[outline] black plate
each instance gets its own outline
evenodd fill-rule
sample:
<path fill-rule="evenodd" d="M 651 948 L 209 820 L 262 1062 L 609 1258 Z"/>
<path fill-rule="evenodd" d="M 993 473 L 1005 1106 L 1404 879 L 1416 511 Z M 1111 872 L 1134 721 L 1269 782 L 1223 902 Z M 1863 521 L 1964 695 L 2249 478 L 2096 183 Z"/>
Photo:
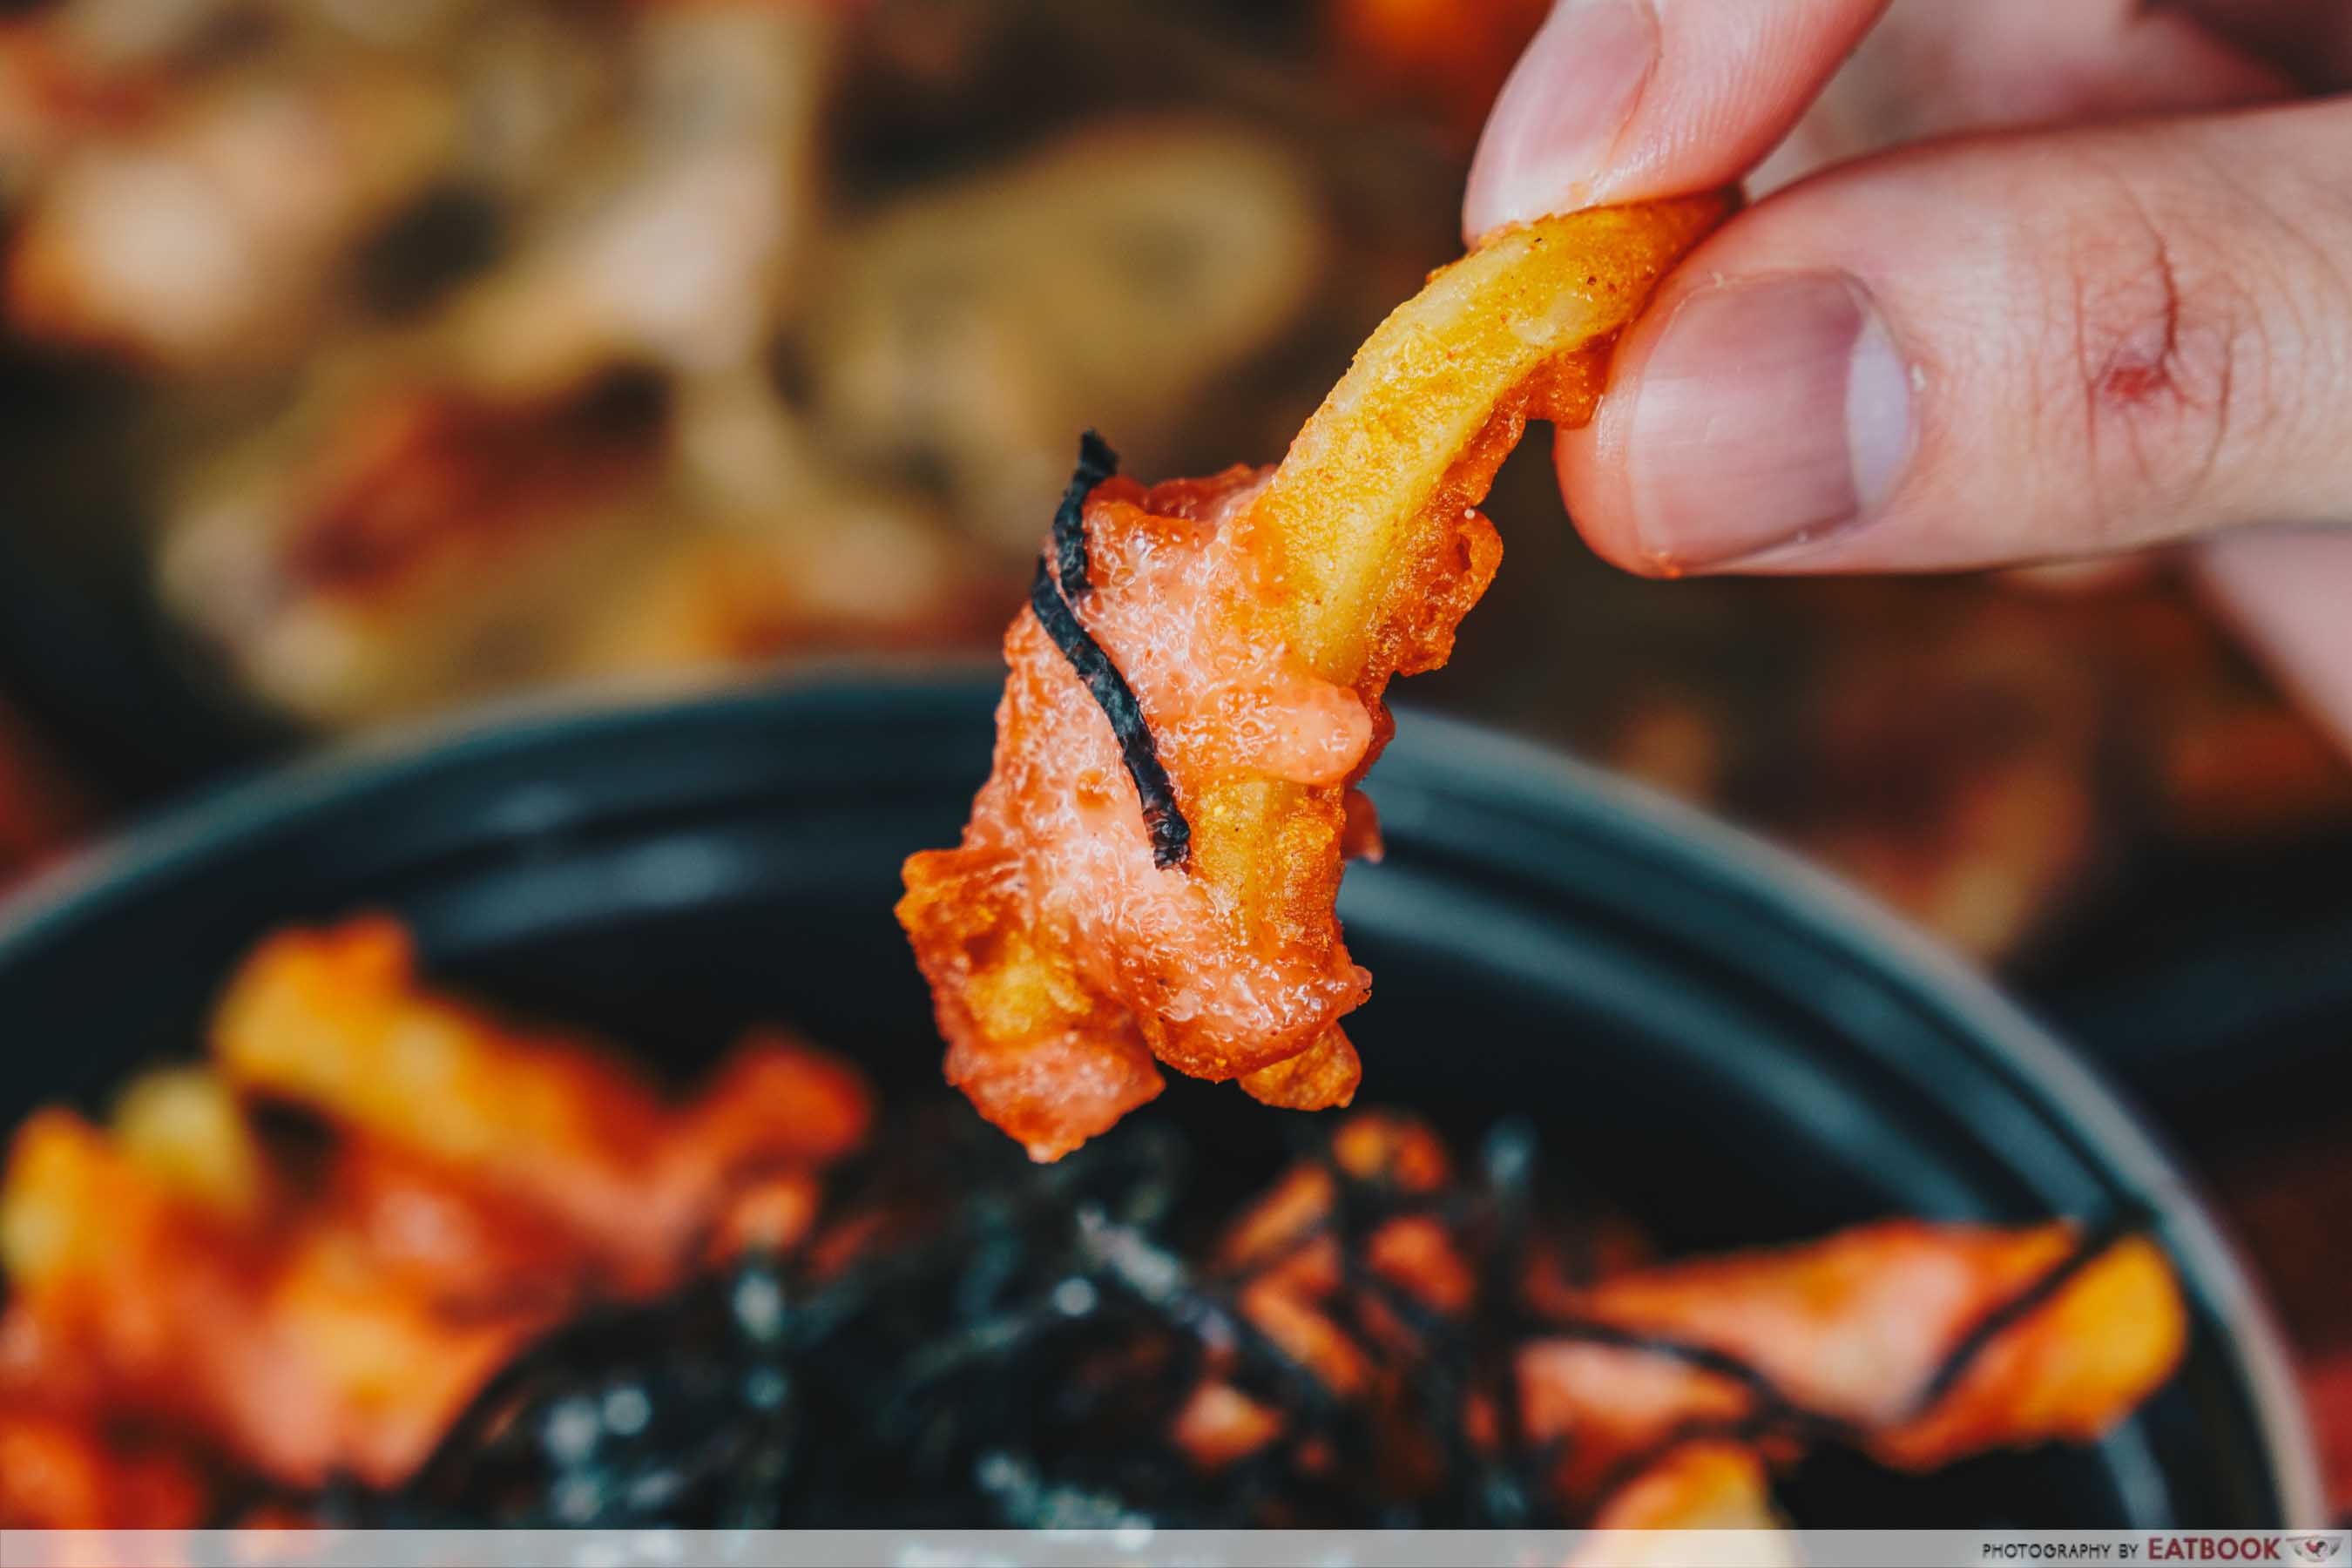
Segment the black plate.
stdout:
<path fill-rule="evenodd" d="M 1380 979 L 1351 1028 L 1367 1058 L 1366 1100 L 1407 1101 L 1455 1122 L 1534 1113 L 1550 1158 L 1591 1180 L 1675 1246 L 1799 1237 L 1889 1212 L 2011 1220 L 2144 1205 L 2181 1268 L 2197 1325 L 2186 1366 L 2163 1394 L 2098 1447 L 1990 1458 L 1905 1481 L 1831 1458 L 1804 1467 L 1783 1494 L 1805 1522 L 2288 1527 L 2321 1517 L 2311 1443 L 2267 1315 L 2176 1168 L 2073 1057 L 1984 986 L 1849 894 L 1745 838 L 1532 750 L 1444 721 L 1409 715 L 1374 784 L 1391 844 L 1386 863 L 1350 873 L 1343 903 L 1352 944 Z M 753 1017 L 782 1016 L 857 1054 L 893 1091 L 941 1094 L 926 998 L 889 912 L 904 853 L 951 841 L 988 758 L 992 678 L 920 679 L 868 672 L 645 710 L 521 718 L 272 777 L 188 809 L 57 878 L 20 905 L 0 940 L 0 1015 L 15 1045 L 0 1068 L 0 1122 L 52 1096 L 96 1097 L 142 1058 L 186 1054 L 226 969 L 256 936 L 278 923 L 383 906 L 412 921 L 433 970 L 511 1004 L 595 1025 L 686 1067 Z M 1160 1102 L 1233 1171 L 1272 1168 L 1297 1120 L 1184 1080 Z"/>

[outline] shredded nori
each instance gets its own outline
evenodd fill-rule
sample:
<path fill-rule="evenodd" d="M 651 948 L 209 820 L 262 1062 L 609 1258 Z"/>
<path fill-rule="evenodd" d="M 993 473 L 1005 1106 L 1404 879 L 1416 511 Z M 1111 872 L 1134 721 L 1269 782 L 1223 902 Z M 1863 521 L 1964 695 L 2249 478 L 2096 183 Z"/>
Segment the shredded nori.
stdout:
<path fill-rule="evenodd" d="M 1057 585 L 1049 563 L 1041 559 L 1032 585 L 1031 605 L 1041 626 L 1075 670 L 1106 716 L 1119 744 L 1125 765 L 1136 787 L 1152 846 L 1154 864 L 1163 869 L 1183 865 L 1189 856 L 1191 832 L 1137 698 L 1109 657 L 1084 628 Z"/>
<path fill-rule="evenodd" d="M 1601 1484 L 1603 1494 L 1633 1479 L 1673 1449 L 1696 1440 L 1722 1437 L 1750 1444 L 1773 1434 L 1790 1434 L 1810 1440 L 1860 1444 L 1864 1435 L 1844 1419 L 1802 1406 L 1753 1364 L 1716 1348 L 1608 1324 L 1549 1317 L 1541 1321 L 1540 1333 L 1667 1356 L 1741 1383 L 1756 1396 L 1759 1407 L 1753 1415 L 1733 1421 L 1703 1420 L 1681 1424 L 1660 1441 L 1621 1462 Z M 1925 1416 L 1947 1397 L 1993 1342 L 2050 1301 L 2069 1281 L 2126 1238 L 2144 1232 L 2152 1221 L 2145 1211 L 2126 1208 L 2084 1228 L 2068 1253 L 2011 1296 L 1990 1308 L 1959 1337 L 1913 1399 L 1912 1416 Z"/>
<path fill-rule="evenodd" d="M 877 1242 L 844 1268 L 755 1254 L 648 1306 L 596 1310 L 548 1335 L 492 1380 L 409 1484 L 386 1494 L 343 1482 L 291 1501 L 329 1527 L 549 1526 L 1164 1528 L 1341 1527 L 1545 1528 L 1573 1524 L 1549 1486 L 1565 1442 L 1528 1445 L 1511 1418 L 1491 1444 L 1472 1436 L 1470 1409 L 1516 1410 L 1515 1349 L 1531 1336 L 1572 1335 L 1667 1353 L 1738 1379 L 1763 1395 L 1752 1415 L 1686 1423 L 1612 1468 L 1602 1497 L 1685 1443 L 1717 1436 L 1753 1443 L 1783 1434 L 1853 1440 L 1852 1427 L 1796 1407 L 1754 1368 L 1710 1348 L 1532 1314 L 1520 1297 L 1536 1205 L 1532 1132 L 1512 1121 L 1490 1132 L 1471 1173 L 1425 1194 L 1347 1173 L 1318 1134 L 1309 1152 L 1334 1176 L 1335 1207 L 1293 1247 L 1338 1244 L 1348 1290 L 1331 1307 L 1387 1384 L 1409 1389 L 1434 1468 L 1403 1492 L 1367 1408 L 1337 1396 L 1239 1310 L 1240 1290 L 1279 1260 L 1237 1274 L 1189 1262 L 1171 1237 L 1198 1234 L 1199 1204 L 1186 1205 L 1189 1146 L 1167 1124 L 1144 1118 L 1053 1166 L 1036 1166 L 960 1113 L 901 1123 L 828 1186 L 827 1223 L 877 1223 Z M 1435 1217 L 1477 1266 L 1480 1299 L 1465 1312 L 1438 1312 L 1368 1267 L 1372 1237 L 1403 1214 Z M 1175 1415 L 1207 1373 L 1283 1412 L 1285 1429 L 1259 1453 L 1204 1473 L 1167 1436 Z M 1986 1347 L 2144 1218 L 2092 1226 L 2069 1258 L 1980 1319 L 1923 1391 L 1918 1409 L 1931 1408 Z M 1368 1310 L 1406 1327 L 1409 1343 L 1375 1329 Z"/>
<path fill-rule="evenodd" d="M 1084 523 L 1084 507 L 1096 487 L 1118 472 L 1118 457 L 1093 429 L 1083 432 L 1076 469 L 1055 515 L 1052 536 L 1057 574 L 1063 594 L 1074 604 L 1091 591 L 1090 562 Z"/>
<path fill-rule="evenodd" d="M 1860 1435 L 1851 1424 L 1838 1417 L 1810 1409 L 1791 1397 L 1761 1370 L 1731 1352 L 1661 1334 L 1589 1321 L 1544 1319 L 1541 1331 L 1544 1335 L 1667 1357 L 1741 1384 L 1755 1396 L 1760 1410 L 1756 1421 L 1767 1427 L 1828 1440 L 1855 1440 Z"/>

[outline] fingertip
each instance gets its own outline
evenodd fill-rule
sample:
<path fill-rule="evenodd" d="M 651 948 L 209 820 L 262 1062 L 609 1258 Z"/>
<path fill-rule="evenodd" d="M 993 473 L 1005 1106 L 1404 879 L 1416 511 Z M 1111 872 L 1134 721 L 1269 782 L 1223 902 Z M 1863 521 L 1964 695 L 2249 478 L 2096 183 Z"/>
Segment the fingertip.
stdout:
<path fill-rule="evenodd" d="M 1570 521 L 1590 549 L 1609 563 L 1639 576 L 1664 579 L 1683 574 L 1675 561 L 1644 548 L 1628 505 L 1622 462 L 1612 461 L 1605 448 L 1610 432 L 1604 427 L 1608 405 L 1605 398 L 1602 412 L 1588 426 L 1556 432 L 1552 460 Z"/>
<path fill-rule="evenodd" d="M 1464 235 L 1468 244 L 1498 228 L 1591 205 L 1597 184 L 1611 166 L 1617 144 L 1660 58 L 1660 29 L 1650 0 L 1561 0 L 1530 42 L 1496 100 L 1474 159 L 1465 197 Z"/>
<path fill-rule="evenodd" d="M 1643 200 L 1727 184 L 1746 173 L 1784 135 L 1882 9 L 1887 0 L 1806 0 L 1783 5 L 1690 5 L 1659 7 L 1654 0 L 1560 0 L 1521 58 L 1497 100 L 1474 163 L 1464 205 L 1464 235 L 1471 243 L 1499 227 L 1590 205 Z"/>

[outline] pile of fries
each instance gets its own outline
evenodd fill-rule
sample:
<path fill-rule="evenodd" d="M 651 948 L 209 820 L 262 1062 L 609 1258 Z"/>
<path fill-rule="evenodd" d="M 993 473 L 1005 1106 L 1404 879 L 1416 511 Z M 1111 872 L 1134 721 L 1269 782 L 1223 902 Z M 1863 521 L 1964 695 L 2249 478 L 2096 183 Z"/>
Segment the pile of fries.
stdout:
<path fill-rule="evenodd" d="M 843 1064 L 779 1035 L 750 1037 L 690 1099 L 667 1097 L 596 1043 L 555 1030 L 517 1026 L 423 985 L 405 933 L 386 920 L 274 937 L 244 964 L 213 1020 L 205 1064 L 157 1069 L 127 1085 L 102 1127 L 63 1107 L 42 1110 L 16 1131 L 0 1197 L 0 1258 L 9 1287 L 0 1330 L 0 1521 L 53 1527 L 188 1524 L 206 1517 L 223 1479 L 243 1472 L 299 1491 L 342 1476 L 384 1487 L 409 1476 L 492 1373 L 537 1336 L 597 1300 L 649 1299 L 742 1248 L 789 1246 L 814 1221 L 822 1170 L 863 1142 L 873 1109 L 865 1084 Z"/>
<path fill-rule="evenodd" d="M 65 1528 L 275 1522 L 644 1522 L 697 1517 L 688 1475 L 770 1521 L 885 1523 L 919 1500 L 997 1524 L 1046 1523 L 1124 1486 L 1118 1508 L 1176 1523 L 1360 1522 L 1408 1507 L 1428 1522 L 1769 1523 L 1771 1474 L 1825 1444 L 1917 1470 L 1989 1448 L 2095 1436 L 2164 1382 L 2182 1352 L 2186 1315 L 2162 1251 L 2126 1223 L 1994 1228 L 1891 1220 L 1799 1247 L 1664 1262 L 1623 1219 L 1549 1202 L 1524 1126 L 1496 1128 L 1466 1167 L 1427 1125 L 1394 1112 L 1357 1112 L 1188 1256 L 1181 1139 L 1144 1124 L 1056 1166 L 1026 1164 L 1003 1141 L 906 1121 L 875 1132 L 872 1095 L 846 1065 L 772 1032 L 750 1037 L 689 1095 L 662 1092 L 588 1037 L 503 1018 L 426 984 L 396 923 L 364 918 L 271 937 L 239 968 L 210 1025 L 208 1058 L 133 1079 L 100 1125 L 53 1106 L 17 1128 L 0 1189 L 0 1525 Z M 715 1298 L 740 1350 L 712 1352 L 704 1321 Z M 609 1432 L 581 1436 L 582 1411 L 610 1407 Z"/>

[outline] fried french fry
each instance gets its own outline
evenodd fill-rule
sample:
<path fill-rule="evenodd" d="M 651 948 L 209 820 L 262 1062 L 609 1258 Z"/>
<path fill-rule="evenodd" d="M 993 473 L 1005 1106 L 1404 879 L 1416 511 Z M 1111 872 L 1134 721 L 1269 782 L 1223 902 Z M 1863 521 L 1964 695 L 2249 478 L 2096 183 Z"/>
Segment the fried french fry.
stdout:
<path fill-rule="evenodd" d="M 0 1529 L 66 1531 L 187 1529 L 202 1522 L 206 1494 L 192 1466 L 168 1451 L 127 1451 L 97 1422 L 30 1408 L 0 1408 Z"/>
<path fill-rule="evenodd" d="M 215 1046 L 222 1071 L 245 1087 L 303 1103 L 332 1121 L 535 1206 L 561 1226 L 625 1295 L 650 1295 L 675 1281 L 739 1176 L 828 1164 L 862 1143 L 872 1114 L 871 1096 L 856 1072 L 832 1058 L 772 1032 L 746 1039 L 698 1098 L 675 1105 L 593 1040 L 544 1027 L 521 1028 L 423 983 L 407 934 L 387 918 L 361 918 L 330 929 L 286 931 L 261 945 L 232 984 L 215 1019 Z"/>
<path fill-rule="evenodd" d="M 12 1329 L 39 1342 L 42 1383 L 203 1436 L 270 1474 L 311 1486 L 340 1471 L 387 1485 L 413 1468 L 483 1381 L 554 1317 L 553 1306 L 462 1321 L 372 1257 L 362 1237 L 335 1223 L 306 1223 L 286 1237 L 242 1228 L 201 1199 L 138 1164 L 71 1111 L 46 1110 L 19 1130 L 0 1191 L 0 1256 L 13 1295 Z"/>
<path fill-rule="evenodd" d="M 1108 453 L 1088 447 L 1026 610 L 1012 627 L 995 764 L 959 848 L 914 856 L 898 912 L 933 989 L 950 1079 L 1038 1159 L 1055 1159 L 1160 1091 L 1155 1058 L 1197 1078 L 1241 1080 L 1262 1101 L 1305 1110 L 1348 1103 L 1361 1070 L 1338 1019 L 1363 1001 L 1370 979 L 1349 957 L 1333 910 L 1345 853 L 1377 839 L 1353 790 L 1391 731 L 1382 697 L 1389 679 L 1445 663 L 1457 624 L 1492 580 L 1501 543 L 1475 508 L 1530 416 L 1581 424 L 1599 397 L 1610 347 L 1670 264 L 1730 209 L 1727 195 L 1711 195 L 1549 219 L 1493 237 L 1383 321 L 1278 468 L 1152 488 L 1105 476 Z"/>
<path fill-rule="evenodd" d="M 1673 1449 L 1621 1489 L 1594 1515 L 1593 1530 L 1681 1530 L 1766 1531 L 1780 1527 L 1769 1494 L 1769 1471 L 1761 1455 L 1734 1441 L 1696 1441 Z M 1759 1561 L 1795 1563 L 1794 1550 Z M 1674 1562 L 1672 1536 L 1658 1561 Z M 1613 1563 L 1623 1559 L 1613 1551 L 1601 1554 Z"/>
<path fill-rule="evenodd" d="M 1538 1441 L 1572 1436 L 1557 1483 L 1570 1497 L 1604 1491 L 1626 1464 L 1681 1430 L 1763 1426 L 1797 1437 L 1843 1436 L 1899 1468 L 1927 1469 L 1984 1449 L 2096 1437 L 2168 1377 L 2185 1348 L 2186 1310 L 2162 1250 L 2143 1236 L 2090 1241 L 2070 1222 L 2012 1229 L 1900 1221 L 1857 1228 L 1807 1246 L 1657 1267 L 1602 1280 L 1569 1306 L 1573 1321 L 1518 1351 L 1519 1381 L 1529 1436 Z"/>
<path fill-rule="evenodd" d="M 266 1156 L 230 1084 L 205 1068 L 155 1068 L 132 1080 L 115 1102 L 110 1115 L 110 1135 L 125 1157 L 182 1194 L 226 1216 L 250 1223 L 258 1219 L 275 1197 Z"/>

